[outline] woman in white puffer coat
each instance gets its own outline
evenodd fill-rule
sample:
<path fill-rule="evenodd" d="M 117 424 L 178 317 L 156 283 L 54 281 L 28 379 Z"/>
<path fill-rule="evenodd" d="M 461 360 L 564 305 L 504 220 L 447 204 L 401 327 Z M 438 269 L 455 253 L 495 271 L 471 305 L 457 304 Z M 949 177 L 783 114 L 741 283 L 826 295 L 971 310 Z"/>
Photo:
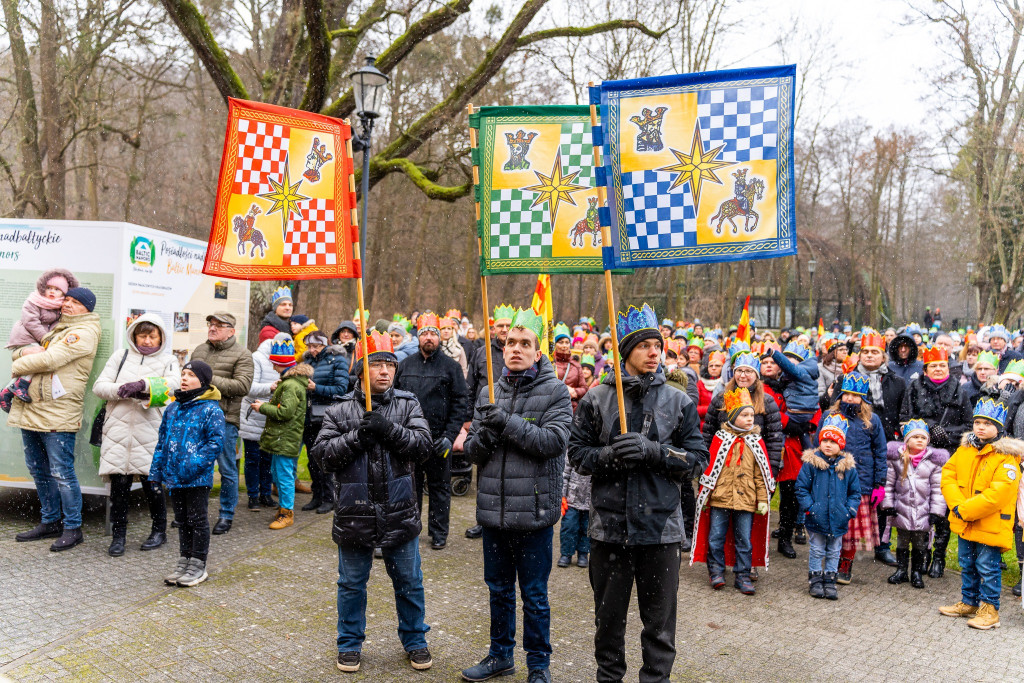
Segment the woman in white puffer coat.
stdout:
<path fill-rule="evenodd" d="M 148 501 L 152 523 L 151 532 L 140 550 L 152 550 L 161 546 L 166 540 L 166 506 L 162 485 L 148 482 L 147 477 L 157 443 L 163 411 L 181 381 L 178 360 L 170 351 L 171 341 L 159 316 L 148 312 L 134 320 L 125 332 L 127 348 L 113 352 L 93 386 L 93 393 L 107 402 L 100 451 L 99 474 L 110 479 L 110 515 L 113 536 L 108 554 L 115 557 L 125 554 L 128 498 L 133 479 L 138 476 Z"/>
<path fill-rule="evenodd" d="M 281 377 L 270 361 L 269 356 L 273 342 L 292 338 L 285 333 L 278 333 L 274 338 L 264 340 L 252 355 L 254 369 L 253 380 L 248 394 L 242 399 L 240 428 L 239 433 L 243 441 L 244 453 L 244 471 L 245 485 L 248 496 L 248 510 L 259 511 L 261 506 L 275 508 L 276 504 L 271 496 L 271 454 L 260 451 L 259 443 L 266 421 L 266 416 L 251 408 L 254 400 L 268 400 L 272 395 L 275 384 Z"/>

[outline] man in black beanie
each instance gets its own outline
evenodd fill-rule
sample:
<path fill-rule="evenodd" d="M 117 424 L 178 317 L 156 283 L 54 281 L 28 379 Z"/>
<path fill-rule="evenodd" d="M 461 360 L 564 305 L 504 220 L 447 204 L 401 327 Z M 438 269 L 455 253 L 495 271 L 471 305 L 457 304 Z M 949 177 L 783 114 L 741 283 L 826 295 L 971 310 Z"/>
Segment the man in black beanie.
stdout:
<path fill-rule="evenodd" d="M 579 473 L 593 476 L 589 534 L 591 538 L 590 580 L 595 600 L 597 681 L 621 681 L 626 673 L 625 632 L 632 585 L 636 583 L 639 610 L 643 624 L 641 681 L 668 680 L 675 657 L 675 626 L 681 540 L 692 530 L 685 530 L 680 505 L 682 479 L 698 477 L 709 461 L 696 407 L 686 393 L 667 385 L 660 363 L 662 341 L 655 312 L 646 304 L 619 314 L 616 325 L 620 341 L 622 381 L 628 432 L 622 435 L 614 375 L 610 373 L 602 384 L 589 390 L 578 405 L 569 439 L 568 458 Z"/>

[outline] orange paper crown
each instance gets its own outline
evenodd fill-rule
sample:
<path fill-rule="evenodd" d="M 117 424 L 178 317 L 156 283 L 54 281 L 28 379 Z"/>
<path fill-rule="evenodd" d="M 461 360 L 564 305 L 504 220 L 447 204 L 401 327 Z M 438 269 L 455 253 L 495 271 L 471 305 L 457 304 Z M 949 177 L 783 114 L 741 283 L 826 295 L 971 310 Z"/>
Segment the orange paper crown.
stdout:
<path fill-rule="evenodd" d="M 948 361 L 948 353 L 944 348 L 935 346 L 926 347 L 922 355 L 922 363 L 926 366 L 930 363 Z"/>
<path fill-rule="evenodd" d="M 746 407 L 754 407 L 748 389 L 744 387 L 738 387 L 724 394 L 724 401 L 723 405 L 727 415 L 731 415 L 734 410 L 740 409 Z"/>
<path fill-rule="evenodd" d="M 373 329 L 367 337 L 368 357 L 372 362 L 374 355 L 380 353 L 394 354 L 393 344 L 390 336 Z M 363 346 L 361 342 L 356 342 L 356 360 L 361 359 Z"/>
<path fill-rule="evenodd" d="M 841 367 L 843 374 L 853 372 L 858 367 L 859 361 L 859 354 L 850 354 L 843 362 Z"/>
<path fill-rule="evenodd" d="M 884 339 L 880 333 L 872 329 L 864 332 L 861 339 L 861 348 L 875 348 L 884 352 L 886 349 Z"/>
<path fill-rule="evenodd" d="M 441 327 L 454 327 L 461 322 L 462 316 L 461 312 L 457 309 L 449 309 L 445 314 L 441 322 Z"/>
<path fill-rule="evenodd" d="M 417 329 L 421 330 L 425 328 L 429 328 L 440 329 L 441 325 L 437 314 L 431 311 L 426 311 L 417 318 L 415 325 Z"/>
<path fill-rule="evenodd" d="M 721 351 L 716 351 L 711 354 L 709 358 L 709 362 L 717 359 L 720 362 L 724 364 L 726 360 L 726 354 Z"/>
<path fill-rule="evenodd" d="M 682 353 L 682 348 L 680 342 L 676 340 L 672 339 L 667 339 L 663 341 L 664 347 L 666 354 L 670 351 L 678 357 Z"/>

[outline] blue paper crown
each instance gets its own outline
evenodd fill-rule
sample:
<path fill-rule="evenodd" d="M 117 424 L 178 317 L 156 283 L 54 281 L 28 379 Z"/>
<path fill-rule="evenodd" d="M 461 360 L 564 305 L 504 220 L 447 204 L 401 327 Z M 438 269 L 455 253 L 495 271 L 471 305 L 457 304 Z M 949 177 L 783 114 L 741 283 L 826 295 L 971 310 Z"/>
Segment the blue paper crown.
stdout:
<path fill-rule="evenodd" d="M 279 341 L 273 341 L 270 355 L 275 356 L 295 356 L 295 348 L 293 342 L 290 340 L 283 340 Z"/>
<path fill-rule="evenodd" d="M 866 375 L 855 371 L 847 373 L 843 376 L 842 388 L 842 392 L 854 394 L 862 396 L 867 396 L 869 389 L 869 379 Z"/>
<path fill-rule="evenodd" d="M 751 368 L 760 375 L 761 360 L 756 355 L 749 353 L 740 353 L 733 358 L 732 365 L 734 372 L 737 368 L 744 367 Z"/>
<path fill-rule="evenodd" d="M 990 327 L 988 336 L 989 340 L 993 337 L 1000 337 L 1008 341 L 1010 340 L 1010 335 L 1007 329 L 1001 324 L 995 324 Z"/>
<path fill-rule="evenodd" d="M 901 425 L 901 435 L 904 440 L 914 431 L 924 431 L 925 434 L 930 436 L 930 431 L 926 421 L 919 419 L 911 419 Z"/>
<path fill-rule="evenodd" d="M 1005 425 L 1005 420 L 1007 416 L 1007 410 L 1005 405 L 1001 402 L 995 401 L 991 399 L 982 399 L 976 405 L 973 414 L 974 418 L 984 418 L 994 422 L 1001 426 Z"/>
<path fill-rule="evenodd" d="M 278 302 L 285 299 L 291 301 L 292 299 L 292 294 L 289 287 L 283 286 L 273 292 L 271 298 L 271 303 L 272 311 L 278 303 Z"/>
<path fill-rule="evenodd" d="M 830 413 L 823 417 L 821 425 L 821 431 L 831 428 L 840 431 L 843 435 L 847 434 L 849 425 L 848 421 L 841 413 Z"/>
<path fill-rule="evenodd" d="M 640 309 L 630 305 L 624 315 L 621 311 L 617 314 L 616 325 L 620 343 L 632 334 L 647 329 L 659 331 L 658 321 L 654 310 L 645 302 Z"/>
<path fill-rule="evenodd" d="M 741 340 L 736 340 L 728 347 L 729 354 L 734 363 L 737 356 L 741 354 L 750 353 L 750 348 L 749 344 Z"/>
<path fill-rule="evenodd" d="M 786 346 L 783 353 L 788 356 L 794 356 L 801 362 L 807 360 L 810 356 L 810 350 L 795 341 L 791 341 Z"/>

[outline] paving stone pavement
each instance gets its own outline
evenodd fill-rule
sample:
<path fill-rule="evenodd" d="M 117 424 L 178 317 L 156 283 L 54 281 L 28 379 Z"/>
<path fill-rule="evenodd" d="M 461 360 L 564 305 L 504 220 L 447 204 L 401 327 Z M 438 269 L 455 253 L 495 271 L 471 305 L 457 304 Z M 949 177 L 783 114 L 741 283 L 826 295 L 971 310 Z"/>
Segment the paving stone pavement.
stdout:
<path fill-rule="evenodd" d="M 176 559 L 176 532 L 167 546 L 145 554 L 136 549 L 149 530 L 140 495 L 133 502 L 128 553 L 120 559 L 106 556 L 102 508 L 86 512 L 86 544 L 66 553 L 49 553 L 46 543 L 14 543 L 13 534 L 33 523 L 38 510 L 31 492 L 0 490 L 0 676 L 19 681 L 253 680 L 455 681 L 460 670 L 485 655 L 488 641 L 488 604 L 479 541 L 466 539 L 461 532 L 472 522 L 473 496 L 454 499 L 449 547 L 439 552 L 421 544 L 433 665 L 429 672 L 412 672 L 399 645 L 390 582 L 379 563 L 371 575 L 362 671 L 344 675 L 334 668 L 336 548 L 330 539 L 329 517 L 299 512 L 295 527 L 276 533 L 266 528 L 273 513 L 239 510 L 232 532 L 212 539 L 209 581 L 192 589 L 166 588 L 160 580 Z M 813 680 L 872 681 L 895 678 L 910 680 L 1024 680 L 1024 661 L 1017 654 L 1023 623 L 1020 603 L 1004 590 L 1001 629 L 984 633 L 968 629 L 964 621 L 939 616 L 935 606 L 958 599 L 959 575 L 952 572 L 921 590 L 885 584 L 890 569 L 861 558 L 854 564 L 854 583 L 841 589 L 838 603 L 811 599 L 806 592 L 806 546 L 798 547 L 799 559 L 786 560 L 773 553 L 771 569 L 762 573 L 757 596 L 746 598 L 730 587 L 716 593 L 708 587 L 703 565 L 681 568 L 675 681 Z M 552 569 L 550 587 L 553 644 L 552 673 L 555 681 L 593 681 L 593 600 L 585 569 Z M 629 671 L 626 680 L 637 680 L 640 624 L 634 605 L 627 634 Z M 504 680 L 525 681 L 524 654 L 519 651 L 517 675 Z M 211 498 L 211 518 L 216 518 L 217 502 Z"/>

